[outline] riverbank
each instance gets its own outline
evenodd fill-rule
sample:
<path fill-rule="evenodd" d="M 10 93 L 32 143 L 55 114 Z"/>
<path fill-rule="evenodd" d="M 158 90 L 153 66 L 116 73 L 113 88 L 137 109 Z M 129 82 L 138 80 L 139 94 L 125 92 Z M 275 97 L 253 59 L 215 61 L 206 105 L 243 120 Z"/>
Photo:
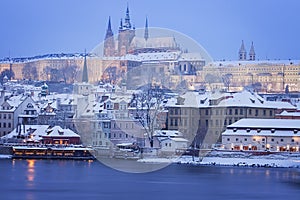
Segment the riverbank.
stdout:
<path fill-rule="evenodd" d="M 206 156 L 201 158 L 199 157 L 185 156 L 173 158 L 146 158 L 138 160 L 138 162 L 151 163 L 170 163 L 199 165 L 208 165 L 229 166 L 233 166 L 256 167 L 267 167 L 290 168 L 300 168 L 300 154 L 294 154 L 286 153 L 278 154 L 262 155 L 258 156 L 242 152 L 212 152 Z"/>

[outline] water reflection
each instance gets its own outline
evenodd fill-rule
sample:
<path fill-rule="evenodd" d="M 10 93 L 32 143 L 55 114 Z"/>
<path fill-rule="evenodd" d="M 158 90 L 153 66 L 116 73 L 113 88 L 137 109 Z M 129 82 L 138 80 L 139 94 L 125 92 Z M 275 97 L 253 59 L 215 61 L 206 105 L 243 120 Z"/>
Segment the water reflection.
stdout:
<path fill-rule="evenodd" d="M 32 189 L 34 185 L 35 171 L 35 162 L 37 161 L 33 160 L 27 160 L 27 184 L 28 188 L 31 188 Z"/>

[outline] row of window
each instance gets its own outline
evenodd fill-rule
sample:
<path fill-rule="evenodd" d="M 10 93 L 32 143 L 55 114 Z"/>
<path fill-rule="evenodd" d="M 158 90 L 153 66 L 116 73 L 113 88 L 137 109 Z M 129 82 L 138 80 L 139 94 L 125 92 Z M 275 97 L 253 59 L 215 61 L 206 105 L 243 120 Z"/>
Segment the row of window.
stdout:
<path fill-rule="evenodd" d="M 262 141 L 260 142 L 265 142 L 266 140 L 266 138 L 256 139 L 258 138 L 252 138 L 253 143 L 254 142 L 258 142 Z M 281 137 L 280 142 L 288 142 L 288 139 L 286 139 L 286 141 L 282 138 Z M 240 138 L 235 138 L 235 141 L 238 142 L 240 141 Z M 272 137 L 270 141 L 272 142 L 275 142 L 275 139 L 273 138 Z M 294 143 L 295 141 L 295 139 L 291 139 L 290 142 Z M 248 141 L 249 138 L 244 138 L 244 141 Z M 227 138 L 228 143 L 229 142 L 231 141 L 230 138 Z"/>
<path fill-rule="evenodd" d="M 0 123 L 0 128 L 11 128 L 12 126 L 11 122 L 5 123 L 7 122 L 2 122 L 4 123 Z"/>
<path fill-rule="evenodd" d="M 6 114 L 8 113 L 2 114 L 0 112 L 0 119 L 11 119 L 12 118 L 12 114 Z"/>
<path fill-rule="evenodd" d="M 260 114 L 264 116 L 267 116 L 267 113 L 269 116 L 273 116 L 273 110 L 268 110 L 264 109 L 260 111 L 259 109 L 248 109 L 248 114 L 257 116 Z M 239 108 L 228 108 L 225 112 L 224 114 L 229 115 L 244 115 L 244 113 L 245 109 L 243 108 L 237 109 Z M 187 109 L 175 108 L 176 109 L 172 108 L 169 110 L 169 114 L 172 115 L 181 115 L 182 112 L 185 115 L 187 115 Z M 213 115 L 211 114 L 219 115 L 223 115 L 223 110 L 221 109 L 212 110 L 210 109 L 206 109 L 204 112 L 205 115 Z M 194 114 L 195 110 L 191 109 L 192 115 Z M 201 115 L 201 110 L 199 110 L 199 115 Z M 267 112 L 268 111 L 270 112 Z"/>
<path fill-rule="evenodd" d="M 219 127 L 220 126 L 226 126 L 238 121 L 241 118 L 236 117 L 234 118 L 228 118 L 224 120 L 224 124 L 222 119 L 209 120 L 207 119 L 203 120 L 204 122 L 206 127 L 211 126 Z M 187 119 L 174 118 L 170 118 L 170 126 L 188 126 L 188 122 Z M 198 125 L 201 126 L 203 122 L 202 121 L 202 120 L 198 120 Z M 192 125 L 195 126 L 195 119 L 192 119 Z"/>

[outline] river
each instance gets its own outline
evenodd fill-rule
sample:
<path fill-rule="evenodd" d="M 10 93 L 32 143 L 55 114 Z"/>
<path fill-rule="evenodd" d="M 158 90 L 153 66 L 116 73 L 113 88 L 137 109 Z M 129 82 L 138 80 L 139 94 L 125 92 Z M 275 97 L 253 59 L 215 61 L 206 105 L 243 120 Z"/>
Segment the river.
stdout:
<path fill-rule="evenodd" d="M 0 159 L 0 199 L 7 200 L 13 199 L 38 200 L 56 200 L 60 199 L 83 200 L 93 199 L 116 200 L 128 199 L 155 200 L 181 199 L 185 200 L 192 199 L 203 199 L 207 200 L 214 199 L 228 199 L 232 200 L 239 199 L 298 199 L 300 192 L 300 173 L 299 169 L 286 168 L 261 168 L 206 166 L 197 166 L 178 164 L 173 164 L 167 167 L 157 171 L 145 173 L 128 173 L 117 171 L 106 166 L 97 161 L 39 160 L 22 160 Z"/>

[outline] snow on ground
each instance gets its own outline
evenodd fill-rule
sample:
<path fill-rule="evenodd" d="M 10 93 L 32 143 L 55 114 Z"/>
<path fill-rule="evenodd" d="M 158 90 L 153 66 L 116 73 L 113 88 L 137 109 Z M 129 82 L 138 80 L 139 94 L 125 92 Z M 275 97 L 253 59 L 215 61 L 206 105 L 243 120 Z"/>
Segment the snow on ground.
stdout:
<path fill-rule="evenodd" d="M 189 156 L 185 156 L 173 158 L 146 158 L 138 160 L 138 162 L 151 163 L 174 163 L 181 164 L 204 165 L 209 165 L 230 166 L 234 166 L 257 167 L 272 167 L 295 168 L 300 168 L 300 154 L 283 154 L 255 156 L 249 154 L 241 153 L 229 153 L 219 154 L 221 153 L 214 154 L 214 153 L 202 158 Z"/>
<path fill-rule="evenodd" d="M 5 159 L 13 157 L 10 155 L 0 155 L 0 159 Z"/>

